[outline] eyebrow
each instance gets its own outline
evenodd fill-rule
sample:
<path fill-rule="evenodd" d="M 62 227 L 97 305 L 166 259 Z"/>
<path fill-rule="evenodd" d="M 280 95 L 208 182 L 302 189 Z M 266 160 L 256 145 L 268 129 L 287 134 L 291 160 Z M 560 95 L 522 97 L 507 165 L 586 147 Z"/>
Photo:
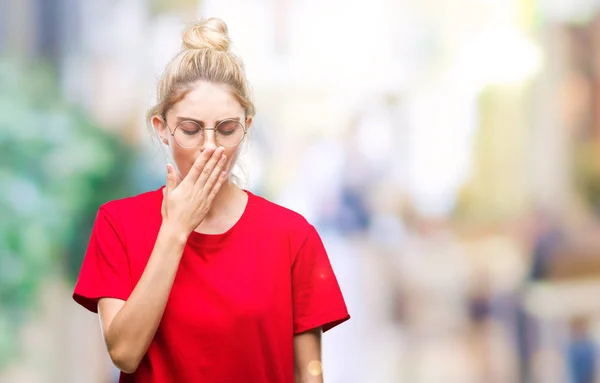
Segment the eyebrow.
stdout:
<path fill-rule="evenodd" d="M 190 121 L 194 122 L 203 127 L 204 127 L 205 123 L 204 121 L 196 119 L 189 117 L 178 116 L 176 119 L 176 122 L 179 123 L 183 121 Z M 240 118 L 238 117 L 233 117 L 229 118 L 225 118 L 220 120 L 215 120 L 215 125 L 217 125 L 223 121 L 228 120 L 234 120 L 240 122 Z"/>

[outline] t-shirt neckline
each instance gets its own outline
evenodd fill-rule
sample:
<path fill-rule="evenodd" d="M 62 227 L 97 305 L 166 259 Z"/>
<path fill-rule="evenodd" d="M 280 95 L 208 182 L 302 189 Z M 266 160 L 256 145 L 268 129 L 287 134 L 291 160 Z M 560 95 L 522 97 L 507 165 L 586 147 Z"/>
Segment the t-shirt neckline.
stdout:
<path fill-rule="evenodd" d="M 191 244 L 195 246 L 218 246 L 233 235 L 239 230 L 243 229 L 246 220 L 249 215 L 249 211 L 253 202 L 253 194 L 249 191 L 245 189 L 241 189 L 247 194 L 247 200 L 243 212 L 236 222 L 226 231 L 222 233 L 212 234 L 202 233 L 195 231 L 192 232 L 188 238 L 188 244 Z"/>

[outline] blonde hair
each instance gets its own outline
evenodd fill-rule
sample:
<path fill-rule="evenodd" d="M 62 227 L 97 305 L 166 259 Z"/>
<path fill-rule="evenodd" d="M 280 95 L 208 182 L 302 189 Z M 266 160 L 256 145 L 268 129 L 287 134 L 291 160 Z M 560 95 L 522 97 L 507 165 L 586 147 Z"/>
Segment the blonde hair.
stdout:
<path fill-rule="evenodd" d="M 246 117 L 253 117 L 255 113 L 255 108 L 251 98 L 243 63 L 237 56 L 230 51 L 230 42 L 227 26 L 223 20 L 216 18 L 209 18 L 188 26 L 184 31 L 181 50 L 168 64 L 159 80 L 157 92 L 157 104 L 148 111 L 147 118 L 150 123 L 154 115 L 164 117 L 171 107 L 185 97 L 197 82 L 202 81 L 227 85 L 238 102 L 244 108 Z"/>

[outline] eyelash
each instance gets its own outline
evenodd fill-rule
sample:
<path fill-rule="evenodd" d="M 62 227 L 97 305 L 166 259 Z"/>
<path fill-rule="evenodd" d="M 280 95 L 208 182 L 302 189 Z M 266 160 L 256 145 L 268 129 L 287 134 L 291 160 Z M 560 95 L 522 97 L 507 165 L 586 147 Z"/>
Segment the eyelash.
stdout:
<path fill-rule="evenodd" d="M 202 130 L 200 127 L 199 129 L 192 131 L 181 129 L 186 135 L 194 135 L 202 131 Z M 233 130 L 229 131 L 219 129 L 218 132 L 220 134 L 225 135 L 229 135 L 233 134 Z"/>

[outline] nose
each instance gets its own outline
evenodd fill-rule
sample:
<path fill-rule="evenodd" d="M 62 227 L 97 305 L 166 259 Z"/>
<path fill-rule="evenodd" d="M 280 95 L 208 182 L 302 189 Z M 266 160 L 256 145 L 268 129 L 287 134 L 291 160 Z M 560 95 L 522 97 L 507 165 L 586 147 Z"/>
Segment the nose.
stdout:
<path fill-rule="evenodd" d="M 203 151 L 207 149 L 216 149 L 218 146 L 216 142 L 215 131 L 212 129 L 204 129 L 202 133 L 203 133 L 203 141 L 201 146 L 201 150 Z"/>

